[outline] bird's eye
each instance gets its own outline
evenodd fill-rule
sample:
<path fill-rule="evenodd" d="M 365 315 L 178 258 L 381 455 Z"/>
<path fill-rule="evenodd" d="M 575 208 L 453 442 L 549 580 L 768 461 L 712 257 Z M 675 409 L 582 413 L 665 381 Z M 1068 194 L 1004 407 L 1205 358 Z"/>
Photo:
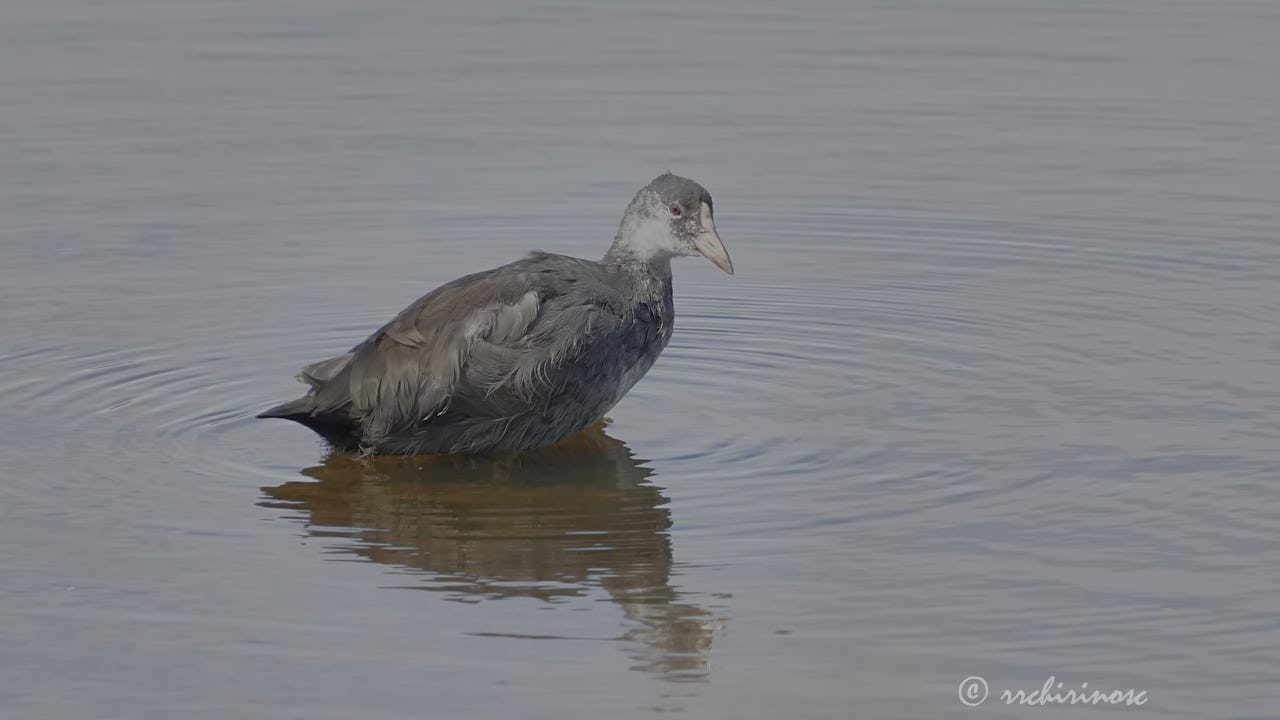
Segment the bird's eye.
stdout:
<path fill-rule="evenodd" d="M 670 214 L 677 216 L 681 215 L 682 211 L 679 205 L 675 204 L 669 205 Z"/>

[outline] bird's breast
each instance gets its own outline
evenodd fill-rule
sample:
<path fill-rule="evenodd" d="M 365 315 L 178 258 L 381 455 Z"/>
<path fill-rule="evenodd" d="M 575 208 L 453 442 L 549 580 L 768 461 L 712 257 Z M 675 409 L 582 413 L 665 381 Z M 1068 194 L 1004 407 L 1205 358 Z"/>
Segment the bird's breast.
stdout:
<path fill-rule="evenodd" d="M 672 334 L 674 315 L 669 292 L 636 304 L 623 334 L 624 338 L 620 344 L 623 349 L 620 354 L 616 389 L 611 405 L 617 402 L 648 372 L 670 340 Z"/>

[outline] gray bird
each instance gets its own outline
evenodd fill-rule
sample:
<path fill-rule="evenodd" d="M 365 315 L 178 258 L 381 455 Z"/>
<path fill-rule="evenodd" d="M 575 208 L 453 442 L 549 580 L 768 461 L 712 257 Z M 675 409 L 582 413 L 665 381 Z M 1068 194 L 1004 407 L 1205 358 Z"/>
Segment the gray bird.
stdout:
<path fill-rule="evenodd" d="M 304 367 L 298 378 L 312 387 L 304 397 L 267 410 L 257 417 L 291 419 L 316 431 L 339 451 L 378 454 L 474 453 L 513 451 L 549 445 L 594 425 L 649 370 L 670 339 L 674 314 L 670 260 L 676 256 L 702 255 L 732 275 L 732 262 L 714 227 L 712 196 L 697 182 L 667 173 L 640 190 L 626 210 L 613 244 L 600 262 L 537 251 L 514 263 L 454 280 L 421 297 L 348 353 Z"/>

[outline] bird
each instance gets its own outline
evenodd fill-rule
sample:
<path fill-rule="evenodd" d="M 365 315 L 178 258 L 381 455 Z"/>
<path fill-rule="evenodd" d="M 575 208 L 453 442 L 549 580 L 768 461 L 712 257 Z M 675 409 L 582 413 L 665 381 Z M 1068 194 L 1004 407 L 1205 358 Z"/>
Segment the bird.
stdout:
<path fill-rule="evenodd" d="M 638 191 L 627 207 L 613 242 L 598 262 L 536 250 L 516 262 L 453 280 L 422 296 L 347 353 L 303 367 L 297 378 L 311 387 L 304 396 L 261 412 L 258 418 L 282 418 L 302 424 L 322 436 L 335 452 L 361 455 L 487 454 L 520 451 L 551 445 L 595 425 L 647 372 L 671 339 L 674 317 L 671 264 L 674 257 L 701 255 L 732 276 L 733 263 L 715 228 L 713 197 L 698 182 L 666 172 Z"/>

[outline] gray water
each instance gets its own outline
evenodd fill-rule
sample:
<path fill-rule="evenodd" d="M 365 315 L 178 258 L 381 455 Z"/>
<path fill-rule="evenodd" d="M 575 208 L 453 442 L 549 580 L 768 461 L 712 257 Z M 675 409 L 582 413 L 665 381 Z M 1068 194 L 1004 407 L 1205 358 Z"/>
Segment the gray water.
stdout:
<path fill-rule="evenodd" d="M 1273 717 L 1280 704 L 1280 362 L 1280 222 L 1280 7 L 1270 2 L 488 2 L 14 2 L 0 10 L 0 710 L 2 718 L 641 718 L 672 711 L 699 718 L 1085 717 L 1103 709 L 1004 707 L 999 692 L 1042 687 L 1144 690 L 1144 718 Z M 668 168 L 706 184 L 739 274 L 730 278 L 699 258 L 676 264 L 677 328 L 670 348 L 601 429 L 544 453 L 494 459 L 329 460 L 307 429 L 252 414 L 297 394 L 296 368 L 348 348 L 414 298 L 443 282 L 538 249 L 599 257 L 635 189 Z M 992 694 L 979 711 L 960 703 L 959 682 L 978 675 Z"/>

